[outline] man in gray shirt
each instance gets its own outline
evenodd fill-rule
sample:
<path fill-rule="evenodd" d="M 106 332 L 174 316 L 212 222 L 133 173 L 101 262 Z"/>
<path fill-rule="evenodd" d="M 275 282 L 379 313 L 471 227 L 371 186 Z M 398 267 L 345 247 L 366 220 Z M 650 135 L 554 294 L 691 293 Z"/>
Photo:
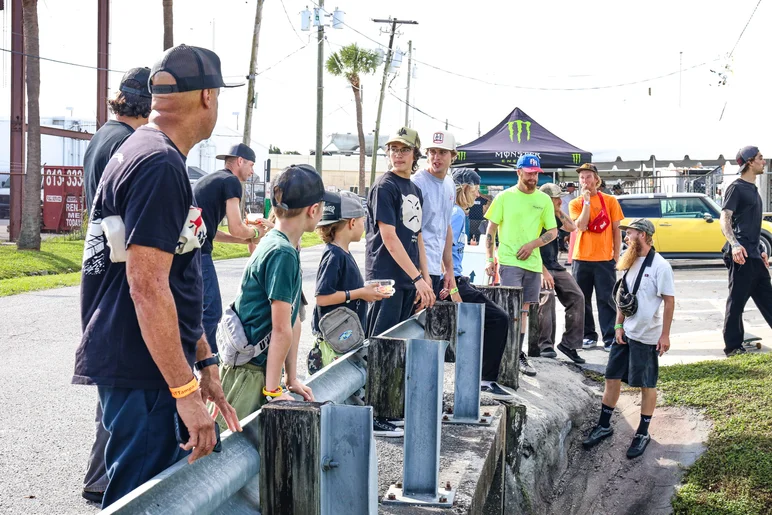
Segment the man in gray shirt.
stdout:
<path fill-rule="evenodd" d="M 424 209 L 421 229 L 423 237 L 429 273 L 435 294 L 439 296 L 441 290 L 447 290 L 453 302 L 461 302 L 453 272 L 452 248 L 453 236 L 450 221 L 453 207 L 455 203 L 455 185 L 453 180 L 448 174 L 449 167 L 457 155 L 454 135 L 446 131 L 438 131 L 433 134 L 427 149 L 428 159 L 428 167 L 417 172 L 411 179 L 421 189 L 424 201 Z"/>

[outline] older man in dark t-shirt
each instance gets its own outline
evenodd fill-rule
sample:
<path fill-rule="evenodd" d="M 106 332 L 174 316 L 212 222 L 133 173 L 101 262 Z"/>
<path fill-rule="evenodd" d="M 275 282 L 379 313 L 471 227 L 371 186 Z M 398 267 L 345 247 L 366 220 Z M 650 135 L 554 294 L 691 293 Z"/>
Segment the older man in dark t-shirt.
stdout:
<path fill-rule="evenodd" d="M 216 157 L 225 161 L 225 168 L 207 175 L 195 183 L 193 191 L 197 204 L 201 209 L 207 232 L 207 237 L 201 249 L 201 264 L 204 290 L 203 321 L 205 334 L 213 353 L 217 353 L 216 330 L 222 314 L 222 302 L 219 285 L 212 257 L 214 241 L 229 243 L 257 244 L 266 231 L 266 225 L 262 224 L 250 227 L 243 223 L 241 215 L 240 204 L 242 193 L 242 182 L 247 181 L 252 174 L 255 160 L 255 153 L 250 147 L 242 143 L 234 145 L 228 153 Z M 219 231 L 218 226 L 225 216 L 227 219 L 229 232 Z"/>
<path fill-rule="evenodd" d="M 744 308 L 749 298 L 753 299 L 755 304 L 766 321 L 772 328 L 772 288 L 769 271 L 768 256 L 760 240 L 762 216 L 762 200 L 755 183 L 756 177 L 764 172 L 765 162 L 758 148 L 754 146 L 747 146 L 739 151 L 736 158 L 737 163 L 740 167 L 740 177 L 727 188 L 721 216 L 721 229 L 728 242 L 724 248 L 725 262 L 729 270 L 729 295 L 727 300 L 723 334 L 725 345 L 724 352 L 728 357 L 743 353 L 744 329 L 742 318 Z"/>
<path fill-rule="evenodd" d="M 211 453 L 216 441 L 216 430 L 205 404 L 207 398 L 216 402 L 232 430 L 240 430 L 234 409 L 225 401 L 217 367 L 203 333 L 201 318 L 203 297 L 199 251 L 207 232 L 193 197 L 185 166 L 186 155 L 196 143 L 209 137 L 216 122 L 219 88 L 224 87 L 217 55 L 208 50 L 182 45 L 169 49 L 151 71 L 149 84 L 154 97 L 150 124 L 135 131 L 111 159 L 97 190 L 84 250 L 81 291 L 82 341 L 76 352 L 73 383 L 97 385 L 103 412 L 102 424 L 111 433 L 104 453 L 109 481 L 101 506 L 107 507 L 193 450 L 188 462 Z M 175 415 L 189 431 L 190 439 L 179 446 L 175 437 Z M 194 364 L 201 374 L 200 384 L 193 372 Z"/>

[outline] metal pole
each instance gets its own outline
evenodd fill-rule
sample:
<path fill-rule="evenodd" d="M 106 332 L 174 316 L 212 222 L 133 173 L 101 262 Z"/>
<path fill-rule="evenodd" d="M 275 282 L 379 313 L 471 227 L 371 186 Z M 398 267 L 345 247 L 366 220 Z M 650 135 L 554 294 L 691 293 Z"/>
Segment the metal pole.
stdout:
<path fill-rule="evenodd" d="M 22 216 L 23 182 L 25 167 L 25 108 L 26 104 L 25 81 L 25 65 L 23 27 L 23 13 L 22 0 L 13 0 L 11 13 L 12 21 L 11 48 L 12 48 L 11 65 L 10 146 L 10 213 L 9 236 L 11 242 L 17 240 L 20 232 Z"/>
<path fill-rule="evenodd" d="M 107 100 L 108 94 L 108 78 L 109 58 L 109 36 L 110 14 L 110 0 L 99 0 L 98 7 L 98 33 L 97 84 L 97 129 L 101 128 L 108 120 Z"/>
<path fill-rule="evenodd" d="M 248 79 L 248 86 L 245 113 L 245 120 L 243 137 L 242 142 L 247 145 L 250 145 L 251 141 L 252 116 L 255 103 L 255 84 L 256 64 L 258 52 L 259 36 L 261 25 L 264 0 L 258 0 L 256 10 L 255 22 L 253 31 L 252 48 Z"/>
<path fill-rule="evenodd" d="M 318 44 L 317 83 L 317 102 L 316 127 L 315 166 L 319 174 L 322 175 L 323 161 L 323 101 L 323 82 L 324 50 L 323 46 L 324 36 L 324 0 L 319 0 L 319 23 L 317 35 Z"/>
<path fill-rule="evenodd" d="M 371 165 L 370 186 L 372 187 L 375 181 L 379 144 L 380 124 L 384 98 L 387 77 L 389 68 L 391 64 L 392 54 L 392 48 L 396 30 L 397 20 L 393 19 L 387 54 L 383 72 L 381 88 L 376 120 L 376 124 L 374 133 L 373 152 Z"/>
<path fill-rule="evenodd" d="M 681 96 L 682 74 L 682 57 L 683 51 L 679 52 L 679 105 L 678 103 L 680 109 L 681 106 Z"/>
<path fill-rule="evenodd" d="M 410 92 L 412 69 L 412 41 L 408 41 L 408 51 L 407 86 L 405 108 L 405 126 L 409 127 Z"/>

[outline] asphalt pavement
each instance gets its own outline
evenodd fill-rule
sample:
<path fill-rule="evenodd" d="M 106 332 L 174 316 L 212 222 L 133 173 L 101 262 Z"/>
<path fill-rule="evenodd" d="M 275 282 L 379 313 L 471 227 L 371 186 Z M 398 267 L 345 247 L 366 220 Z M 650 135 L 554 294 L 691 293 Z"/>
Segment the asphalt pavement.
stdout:
<path fill-rule="evenodd" d="M 98 507 L 81 499 L 82 480 L 94 432 L 94 412 L 97 400 L 96 388 L 70 385 L 75 351 L 80 339 L 79 287 L 71 287 L 0 298 L 0 338 L 3 342 L 4 355 L 0 369 L 0 400 L 6 419 L 0 430 L 0 514 L 75 514 L 97 512 Z M 677 300 L 671 350 L 663 364 L 709 359 L 721 359 L 720 331 L 726 294 L 726 271 L 721 269 L 679 269 L 675 272 Z M 231 303 L 237 294 L 246 258 L 216 262 L 224 305 Z M 313 308 L 315 278 L 323 246 L 305 248 L 301 253 L 304 291 Z M 765 337 L 764 344 L 769 346 L 772 333 L 751 301 L 745 315 L 746 329 Z M 305 358 L 312 345 L 309 316 L 303 327 L 299 360 L 300 374 L 306 374 Z M 601 350 L 582 352 L 590 361 L 602 365 L 608 355 Z M 353 245 L 352 252 L 361 267 L 364 263 L 364 243 Z M 558 314 L 558 331 L 562 330 L 562 310 Z"/>

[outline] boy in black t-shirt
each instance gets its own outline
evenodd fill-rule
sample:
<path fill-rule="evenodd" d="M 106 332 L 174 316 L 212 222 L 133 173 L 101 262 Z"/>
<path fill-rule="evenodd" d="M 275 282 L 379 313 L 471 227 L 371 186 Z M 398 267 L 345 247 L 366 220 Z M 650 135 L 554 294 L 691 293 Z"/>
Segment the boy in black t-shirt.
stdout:
<path fill-rule="evenodd" d="M 378 179 L 371 189 L 368 197 L 366 231 L 366 276 L 367 280 L 390 279 L 395 281 L 395 295 L 369 306 L 367 336 L 377 336 L 411 316 L 414 310 L 414 303 L 420 309 L 433 306 L 436 299 L 430 281 L 421 230 L 423 197 L 420 188 L 410 180 L 410 175 L 418 169 L 417 161 L 420 157 L 420 140 L 416 131 L 403 126 L 386 142 L 391 169 Z"/>

